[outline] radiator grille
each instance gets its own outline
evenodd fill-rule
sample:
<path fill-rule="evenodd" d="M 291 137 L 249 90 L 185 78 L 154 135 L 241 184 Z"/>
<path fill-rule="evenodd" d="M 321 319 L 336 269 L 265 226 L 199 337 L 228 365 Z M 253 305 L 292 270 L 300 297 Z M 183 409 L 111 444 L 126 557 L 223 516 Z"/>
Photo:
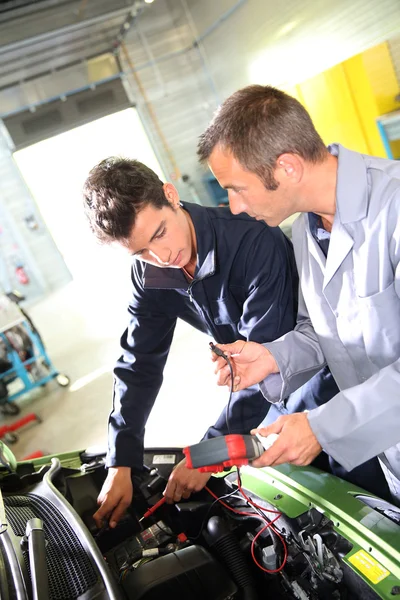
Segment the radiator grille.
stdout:
<path fill-rule="evenodd" d="M 46 555 L 49 579 L 49 587 L 50 597 L 54 600 L 72 600 L 77 598 L 93 587 L 98 580 L 96 572 L 80 541 L 64 517 L 48 500 L 33 494 L 27 494 L 19 496 L 4 497 L 4 501 L 7 518 L 15 535 L 22 537 L 25 533 L 27 519 L 36 518 L 42 519 L 47 542 Z M 24 551 L 24 560 L 30 573 L 28 551 Z"/>

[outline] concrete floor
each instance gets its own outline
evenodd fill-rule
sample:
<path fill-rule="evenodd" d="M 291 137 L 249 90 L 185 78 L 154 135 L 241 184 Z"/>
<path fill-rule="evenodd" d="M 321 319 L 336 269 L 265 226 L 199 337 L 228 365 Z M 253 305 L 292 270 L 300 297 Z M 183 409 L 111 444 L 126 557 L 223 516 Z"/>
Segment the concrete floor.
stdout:
<path fill-rule="evenodd" d="M 29 312 L 41 334 L 50 357 L 59 371 L 68 374 L 71 380 L 70 388 L 60 388 L 55 381 L 18 400 L 22 415 L 35 411 L 41 418 L 43 423 L 29 425 L 19 432 L 19 441 L 10 447 L 19 460 L 37 449 L 47 454 L 106 444 L 106 426 L 111 404 L 112 374 L 113 363 L 119 355 L 119 339 L 126 322 L 125 293 L 117 293 L 114 287 L 109 285 L 108 292 L 84 288 L 76 283 L 71 284 L 30 309 Z M 164 383 L 147 425 L 145 442 L 146 446 L 182 446 L 197 442 L 209 425 L 213 423 L 228 399 L 228 389 L 215 386 L 212 364 L 209 357 L 208 337 L 179 322 L 164 376 Z M 17 417 L 0 417 L 0 424 L 13 422 Z"/>

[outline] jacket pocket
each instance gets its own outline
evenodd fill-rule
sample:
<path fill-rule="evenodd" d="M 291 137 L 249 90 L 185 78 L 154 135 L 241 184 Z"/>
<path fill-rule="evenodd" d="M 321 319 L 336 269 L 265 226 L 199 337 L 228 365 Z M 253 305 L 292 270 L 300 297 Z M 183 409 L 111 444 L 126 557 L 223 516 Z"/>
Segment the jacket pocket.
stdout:
<path fill-rule="evenodd" d="M 238 323 L 241 317 L 241 311 L 238 306 L 236 302 L 231 298 L 224 298 L 219 300 L 210 302 L 210 306 L 213 322 L 214 320 L 215 325 L 232 325 Z"/>
<path fill-rule="evenodd" d="M 367 354 L 371 361 L 380 368 L 392 363 L 400 357 L 400 299 L 396 293 L 393 281 L 386 289 L 371 296 L 365 297 L 358 297 L 358 303 L 360 310 L 360 319 L 365 346 Z"/>

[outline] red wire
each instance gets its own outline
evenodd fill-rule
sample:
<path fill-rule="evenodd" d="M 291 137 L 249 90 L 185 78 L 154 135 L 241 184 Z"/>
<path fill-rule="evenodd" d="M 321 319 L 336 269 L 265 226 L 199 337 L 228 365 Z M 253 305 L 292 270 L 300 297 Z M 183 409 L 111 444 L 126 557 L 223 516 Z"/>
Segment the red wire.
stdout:
<path fill-rule="evenodd" d="M 269 523 L 257 533 L 252 542 L 251 549 L 251 553 L 253 560 L 258 567 L 265 572 L 271 574 L 277 573 L 282 571 L 287 561 L 288 553 L 286 544 L 282 536 L 278 532 L 272 525 L 276 520 L 280 518 L 280 515 L 279 515 Z M 254 550 L 256 541 L 261 534 L 269 527 L 271 528 L 281 541 L 284 548 L 284 557 L 281 565 L 276 569 L 271 570 L 264 567 L 257 561 Z"/>
<path fill-rule="evenodd" d="M 272 521 L 268 521 L 264 527 L 257 533 L 252 542 L 251 547 L 251 553 L 253 560 L 258 567 L 266 573 L 273 574 L 282 571 L 287 561 L 288 554 L 286 542 L 273 525 L 273 523 L 279 519 L 283 514 L 279 511 L 264 508 L 252 501 L 245 493 L 240 483 L 240 479 L 238 475 L 237 485 L 240 491 L 248 503 L 257 508 L 263 511 L 274 512 L 277 516 Z M 271 528 L 281 541 L 284 549 L 284 557 L 281 565 L 277 569 L 271 570 L 265 568 L 258 562 L 255 556 L 255 544 L 259 536 L 268 528 Z M 217 500 L 226 508 L 237 514 L 248 516 L 254 516 L 254 513 L 243 512 L 233 508 L 224 502 L 205 485 L 205 490 Z M 263 518 L 266 522 L 266 517 Z"/>
<path fill-rule="evenodd" d="M 209 494 L 210 493 L 217 501 L 218 499 L 219 503 L 229 510 L 237 514 L 241 515 L 250 516 L 254 516 L 254 513 L 244 512 L 236 509 L 230 506 L 224 502 L 206 486 L 205 487 L 205 488 Z"/>
<path fill-rule="evenodd" d="M 242 487 L 240 482 L 240 478 L 238 476 L 237 482 L 238 488 L 244 497 L 247 501 L 248 502 L 256 508 L 260 509 L 264 511 L 271 512 L 277 514 L 278 514 L 280 517 L 282 513 L 279 511 L 271 509 L 268 509 L 256 504 L 256 503 L 247 496 Z"/>
<path fill-rule="evenodd" d="M 259 531 L 254 538 L 252 542 L 251 549 L 252 558 L 258 567 L 265 572 L 270 573 L 277 573 L 281 571 L 284 567 L 287 561 L 288 552 L 286 542 L 273 525 L 274 522 L 279 519 L 283 514 L 279 511 L 274 510 L 270 509 L 267 509 L 257 504 L 251 499 L 247 496 L 242 487 L 240 482 L 240 478 L 238 475 L 237 484 L 239 489 L 242 494 L 247 501 L 253 506 L 263 511 L 272 512 L 278 515 L 271 521 L 266 524 L 266 526 Z M 257 560 L 254 553 L 256 541 L 261 534 L 270 527 L 281 541 L 284 549 L 284 557 L 281 565 L 277 569 L 271 570 L 264 568 Z"/>

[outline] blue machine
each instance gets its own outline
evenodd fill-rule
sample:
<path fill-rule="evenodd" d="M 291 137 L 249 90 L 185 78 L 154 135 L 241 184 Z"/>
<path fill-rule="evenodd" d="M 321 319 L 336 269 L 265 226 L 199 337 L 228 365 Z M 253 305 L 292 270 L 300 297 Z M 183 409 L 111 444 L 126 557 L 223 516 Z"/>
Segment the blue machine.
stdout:
<path fill-rule="evenodd" d="M 0 375 L 0 409 L 3 414 L 17 415 L 20 411 L 19 406 L 12 403 L 19 397 L 36 388 L 45 386 L 50 380 L 55 379 L 60 387 L 67 387 L 70 382 L 69 378 L 56 370 L 47 353 L 40 335 L 29 316 L 18 304 L 21 299 L 12 293 L 8 297 L 8 303 L 4 304 L 7 297 L 2 297 L 3 303 L 1 307 L 8 312 L 0 327 L 0 342 L 3 351 L 2 368 Z M 7 386 L 16 380 L 20 382 L 19 389 L 10 395 Z"/>

